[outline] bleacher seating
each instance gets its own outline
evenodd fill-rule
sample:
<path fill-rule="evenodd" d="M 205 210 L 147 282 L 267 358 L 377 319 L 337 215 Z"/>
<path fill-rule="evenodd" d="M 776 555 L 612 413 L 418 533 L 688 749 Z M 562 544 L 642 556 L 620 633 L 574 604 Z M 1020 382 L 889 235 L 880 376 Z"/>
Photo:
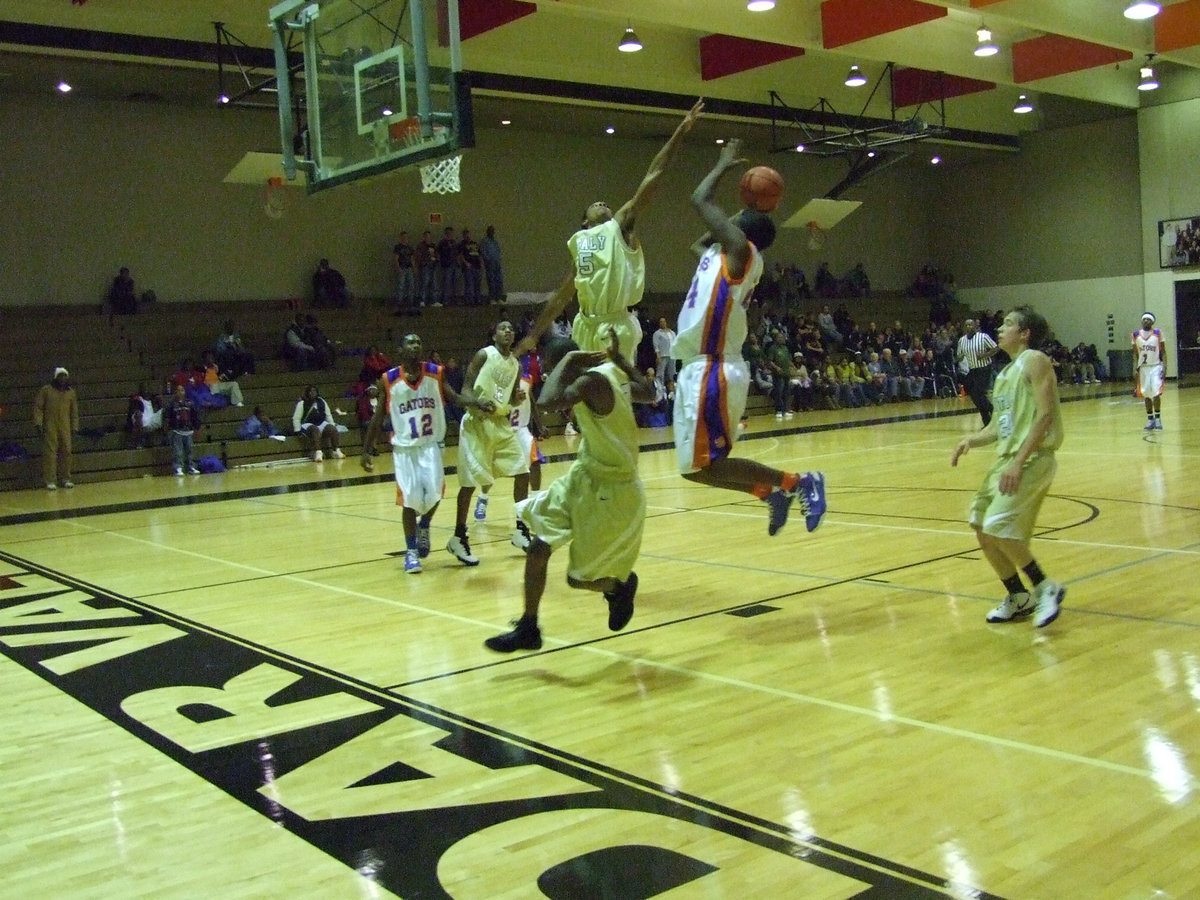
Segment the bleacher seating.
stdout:
<path fill-rule="evenodd" d="M 229 466 L 301 457 L 301 441 L 291 433 L 291 413 L 306 384 L 316 383 L 330 404 L 347 414 L 338 420 L 348 428 L 341 443 L 348 456 L 361 453 L 361 437 L 354 414 L 354 399 L 345 396 L 357 379 L 364 348 L 375 344 L 394 359 L 399 337 L 413 329 L 420 334 L 427 352 L 438 350 L 443 360 L 454 356 L 465 370 L 473 353 L 488 341 L 489 327 L 501 314 L 519 320 L 529 307 L 454 307 L 425 309 L 421 317 L 392 317 L 388 304 L 367 300 L 350 309 L 313 309 L 324 332 L 338 342 L 340 352 L 335 369 L 292 373 L 280 357 L 283 335 L 295 312 L 287 301 L 150 304 L 134 316 L 113 316 L 94 307 L 10 307 L 0 310 L 0 351 L 7 362 L 0 376 L 0 445 L 21 445 L 30 458 L 0 463 L 0 490 L 40 486 L 40 439 L 32 424 L 32 403 L 38 388 L 49 381 L 55 365 L 67 366 L 80 399 L 81 433 L 75 440 L 73 471 L 80 481 L 101 481 L 169 473 L 172 455 L 165 433 L 154 434 L 152 447 L 131 448 L 125 420 L 130 396 L 141 389 L 156 391 L 186 358 L 198 359 L 202 350 L 211 347 L 225 320 L 232 319 L 257 361 L 257 373 L 239 378 L 247 405 L 205 411 L 195 439 L 194 456 L 216 456 Z M 873 318 L 882 327 L 898 319 L 912 325 L 925 321 L 926 304 L 896 292 L 844 301 L 861 324 Z M 283 441 L 237 439 L 237 426 L 260 405 L 287 438 Z M 667 293 L 647 295 L 642 305 L 654 322 L 661 314 L 674 322 L 681 298 Z M 771 412 L 767 398 L 751 394 L 747 411 L 752 416 Z M 843 301 L 805 300 L 800 311 L 814 316 L 823 303 Z M 548 423 L 552 432 L 562 431 L 563 421 L 554 416 Z M 450 424 L 447 444 L 456 444 L 456 425 Z"/>

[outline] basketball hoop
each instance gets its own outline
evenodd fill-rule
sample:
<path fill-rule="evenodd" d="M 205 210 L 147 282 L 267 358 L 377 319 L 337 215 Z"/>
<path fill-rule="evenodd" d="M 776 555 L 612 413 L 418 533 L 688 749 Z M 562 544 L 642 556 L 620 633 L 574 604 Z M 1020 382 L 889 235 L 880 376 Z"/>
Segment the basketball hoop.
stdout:
<path fill-rule="evenodd" d="M 419 166 L 423 193 L 443 193 L 460 192 L 460 169 L 461 155 L 457 155 Z"/>
<path fill-rule="evenodd" d="M 816 221 L 808 221 L 807 226 L 809 232 L 808 249 L 814 251 L 822 249 L 825 243 L 826 231 L 820 227 Z"/>
<path fill-rule="evenodd" d="M 279 176 L 272 176 L 267 179 L 266 195 L 264 205 L 264 211 L 268 218 L 277 220 L 282 217 L 285 206 L 284 199 L 283 178 Z"/>

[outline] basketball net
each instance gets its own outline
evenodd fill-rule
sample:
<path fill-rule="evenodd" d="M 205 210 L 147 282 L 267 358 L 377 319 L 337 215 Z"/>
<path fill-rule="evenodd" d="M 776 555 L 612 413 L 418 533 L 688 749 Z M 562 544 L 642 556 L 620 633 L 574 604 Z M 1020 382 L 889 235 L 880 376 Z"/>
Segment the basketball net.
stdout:
<path fill-rule="evenodd" d="M 824 247 L 826 234 L 825 230 L 820 228 L 816 221 L 808 221 L 807 226 L 809 231 L 808 250 L 819 250 Z"/>
<path fill-rule="evenodd" d="M 443 193 L 461 192 L 460 173 L 461 154 L 419 165 L 423 193 Z M 434 124 L 432 137 L 427 140 L 422 137 L 419 119 L 414 115 L 392 126 L 400 141 L 407 147 L 415 147 L 425 144 L 435 144 L 444 143 L 446 139 L 444 126 Z"/>
<path fill-rule="evenodd" d="M 264 205 L 264 212 L 271 219 L 281 219 L 285 208 L 283 181 L 282 177 L 272 176 L 267 179 L 266 195 Z"/>

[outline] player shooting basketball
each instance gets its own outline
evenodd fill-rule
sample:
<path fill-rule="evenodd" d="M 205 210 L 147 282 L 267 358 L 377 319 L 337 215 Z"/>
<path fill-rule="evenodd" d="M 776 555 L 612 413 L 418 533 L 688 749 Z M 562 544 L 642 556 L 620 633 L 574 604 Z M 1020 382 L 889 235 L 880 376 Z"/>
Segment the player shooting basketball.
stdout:
<path fill-rule="evenodd" d="M 577 294 L 580 308 L 573 324 L 572 339 L 585 351 L 604 352 L 607 348 L 607 334 L 611 328 L 617 332 L 621 353 L 626 359 L 635 359 L 642 332 L 637 316 L 628 309 L 641 301 L 645 284 L 645 264 L 642 246 L 635 231 L 637 218 L 653 197 L 660 179 L 674 158 L 683 138 L 692 128 L 703 110 L 703 100 L 697 100 L 669 139 L 655 156 L 633 197 L 615 212 L 603 201 L 594 202 L 585 209 L 580 229 L 567 242 L 573 261 L 573 270 L 547 303 L 534 327 L 516 348 L 516 355 L 520 356 L 537 346 L 538 339 L 566 307 L 573 294 Z"/>
<path fill-rule="evenodd" d="M 750 493 L 769 503 L 769 535 L 774 535 L 785 525 L 791 504 L 797 498 L 805 513 L 807 529 L 811 532 L 819 525 L 826 508 L 823 473 L 787 473 L 750 460 L 729 457 L 737 435 L 737 425 L 746 403 L 750 373 L 741 353 L 747 334 L 747 308 L 763 270 L 762 254 L 774 241 L 775 225 L 767 214 L 748 207 L 735 217 L 729 217 L 713 198 L 723 175 L 747 162 L 739 157 L 741 142 L 735 139 L 723 144 L 717 163 L 692 193 L 692 203 L 710 232 L 701 241 L 707 243 L 680 313 L 672 355 L 683 363 L 676 382 L 674 429 L 679 469 L 684 478 L 699 483 Z"/>

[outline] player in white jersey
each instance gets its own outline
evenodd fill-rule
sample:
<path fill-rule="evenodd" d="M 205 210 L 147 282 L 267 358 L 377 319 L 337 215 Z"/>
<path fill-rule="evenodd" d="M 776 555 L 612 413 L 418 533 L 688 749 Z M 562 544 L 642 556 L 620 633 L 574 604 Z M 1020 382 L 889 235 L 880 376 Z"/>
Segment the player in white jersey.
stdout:
<path fill-rule="evenodd" d="M 691 201 L 710 231 L 697 245 L 705 247 L 679 316 L 672 355 L 683 364 L 676 381 L 674 428 L 679 470 L 687 480 L 752 494 L 769 503 L 769 535 L 775 535 L 785 524 L 792 501 L 797 498 L 805 512 L 808 532 L 817 528 L 826 509 L 823 473 L 783 472 L 753 460 L 731 458 L 730 453 L 738 435 L 738 423 L 746 403 L 750 375 L 741 350 L 747 334 L 746 311 L 763 268 L 761 253 L 773 243 L 776 228 L 767 214 L 747 209 L 731 219 L 713 199 L 722 175 L 746 162 L 739 158 L 740 140 L 724 143 L 717 163 L 695 190 Z"/>
<path fill-rule="evenodd" d="M 465 374 L 463 394 L 473 397 L 475 409 L 467 409 L 460 426 L 458 450 L 458 475 L 460 486 L 457 501 L 455 533 L 446 547 L 461 562 L 472 567 L 480 562 L 471 552 L 467 531 L 467 520 L 476 487 L 490 487 L 498 477 L 515 477 L 514 498 L 520 500 L 528 496 L 529 456 L 520 445 L 510 421 L 510 414 L 523 398 L 520 387 L 520 364 L 513 351 L 515 332 L 511 322 L 501 321 L 492 330 L 492 344 L 482 348 L 475 354 Z M 518 523 L 513 538 L 513 544 L 525 550 L 528 542 L 523 523 Z"/>
<path fill-rule="evenodd" d="M 659 181 L 673 159 L 684 137 L 691 129 L 703 110 L 703 100 L 698 100 L 654 158 L 633 197 L 614 213 L 607 202 L 596 201 L 585 208 L 580 229 L 567 241 L 573 264 L 572 273 L 550 298 L 530 333 L 517 347 L 518 356 L 536 347 L 539 338 L 566 307 L 572 296 L 577 295 L 580 309 L 572 325 L 572 338 L 584 351 L 606 352 L 609 330 L 616 330 L 623 357 L 634 360 L 643 333 L 636 315 L 628 310 L 641 301 L 645 285 L 645 263 L 641 243 L 635 231 L 636 220 L 652 198 Z"/>
<path fill-rule="evenodd" d="M 402 340 L 399 352 L 400 365 L 385 372 L 377 383 L 381 397 L 367 429 L 363 444 L 362 467 L 369 472 L 373 470 L 371 452 L 376 436 L 383 432 L 385 420 L 390 420 L 397 504 L 403 508 L 402 516 L 406 543 L 405 572 L 410 574 L 422 571 L 420 560 L 428 555 L 430 547 L 429 531 L 431 520 L 444 493 L 444 470 L 442 447 L 445 435 L 445 400 L 464 406 L 473 402 L 473 398 L 458 395 L 442 379 L 442 367 L 423 360 L 421 338 L 415 334 L 407 334 Z"/>
<path fill-rule="evenodd" d="M 536 385 L 541 380 L 540 367 L 535 353 L 521 356 L 520 392 L 525 396 L 510 412 L 509 419 L 524 454 L 529 458 L 529 490 L 536 491 L 541 490 L 541 465 L 545 460 L 538 442 L 545 439 L 547 432 L 534 413 L 533 397 Z M 486 487 L 480 486 L 474 509 L 474 518 L 478 523 L 486 520 L 490 486 Z M 513 544 L 520 549 L 527 549 L 529 541 L 528 533 L 518 528 L 513 537 Z M 514 497 L 514 503 L 523 498 Z"/>
<path fill-rule="evenodd" d="M 1132 337 L 1135 367 L 1135 394 L 1144 399 L 1147 421 L 1144 431 L 1162 430 L 1160 406 L 1164 385 L 1166 357 L 1164 341 L 1160 330 L 1154 327 L 1156 320 L 1152 313 L 1147 312 L 1142 317 L 1141 330 L 1133 333 Z"/>

